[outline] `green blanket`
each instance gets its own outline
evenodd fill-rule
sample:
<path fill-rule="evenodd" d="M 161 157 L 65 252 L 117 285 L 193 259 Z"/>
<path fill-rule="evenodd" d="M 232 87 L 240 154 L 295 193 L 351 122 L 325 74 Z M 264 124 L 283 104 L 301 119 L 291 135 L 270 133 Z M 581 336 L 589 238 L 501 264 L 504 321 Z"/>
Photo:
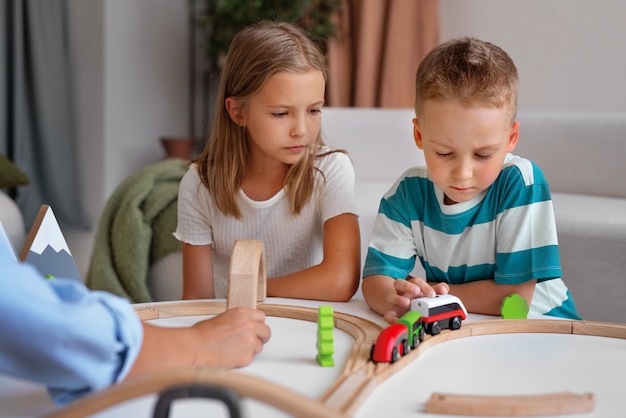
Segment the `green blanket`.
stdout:
<path fill-rule="evenodd" d="M 179 183 L 187 168 L 186 161 L 175 159 L 169 159 L 144 167 L 127 178 L 118 186 L 107 202 L 99 222 L 85 285 L 91 289 L 107 291 L 126 298 L 133 303 L 153 302 L 147 283 L 147 278 L 150 265 L 169 253 L 181 250 L 181 244 L 173 235 L 177 222 L 177 200 Z"/>

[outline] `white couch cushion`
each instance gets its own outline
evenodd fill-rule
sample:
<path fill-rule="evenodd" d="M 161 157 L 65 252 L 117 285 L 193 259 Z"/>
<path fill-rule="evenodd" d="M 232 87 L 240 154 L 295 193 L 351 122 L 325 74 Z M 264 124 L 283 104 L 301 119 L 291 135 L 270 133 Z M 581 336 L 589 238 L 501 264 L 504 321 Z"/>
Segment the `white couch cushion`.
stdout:
<path fill-rule="evenodd" d="M 413 125 L 414 111 L 410 109 L 350 108 L 331 107 L 324 109 L 322 120 L 322 134 L 326 143 L 334 147 L 345 149 L 351 157 L 355 168 L 357 182 L 362 181 L 388 181 L 391 185 L 407 168 L 425 164 L 422 151 L 415 145 L 413 134 Z"/>
<path fill-rule="evenodd" d="M 581 236 L 614 241 L 626 242 L 626 199 L 597 196 L 553 192 L 552 197 L 559 237 L 572 236 Z"/>
<path fill-rule="evenodd" d="M 0 220 L 17 256 L 21 250 L 25 241 L 26 233 L 23 217 L 16 203 L 11 198 L 1 191 L 0 192 Z"/>
<path fill-rule="evenodd" d="M 542 169 L 553 192 L 573 193 L 626 198 L 626 183 L 620 174 L 625 171 L 622 156 L 626 154 L 626 115 L 606 113 L 595 114 L 547 112 L 520 112 L 518 119 L 520 123 L 520 135 L 515 153 L 536 162 Z"/>

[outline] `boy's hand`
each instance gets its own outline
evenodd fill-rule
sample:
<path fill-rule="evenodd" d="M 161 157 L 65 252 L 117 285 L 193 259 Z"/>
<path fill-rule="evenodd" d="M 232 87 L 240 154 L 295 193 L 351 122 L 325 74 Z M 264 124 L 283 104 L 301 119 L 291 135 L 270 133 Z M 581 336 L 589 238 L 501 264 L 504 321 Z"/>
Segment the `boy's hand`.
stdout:
<path fill-rule="evenodd" d="M 388 300 L 394 307 L 393 309 L 384 314 L 385 321 L 391 324 L 395 322 L 410 309 L 411 300 L 420 297 L 433 297 L 437 294 L 447 294 L 449 290 L 448 284 L 443 282 L 430 284 L 420 277 L 413 277 L 406 280 L 394 280 L 393 285 L 396 293 L 389 295 Z"/>

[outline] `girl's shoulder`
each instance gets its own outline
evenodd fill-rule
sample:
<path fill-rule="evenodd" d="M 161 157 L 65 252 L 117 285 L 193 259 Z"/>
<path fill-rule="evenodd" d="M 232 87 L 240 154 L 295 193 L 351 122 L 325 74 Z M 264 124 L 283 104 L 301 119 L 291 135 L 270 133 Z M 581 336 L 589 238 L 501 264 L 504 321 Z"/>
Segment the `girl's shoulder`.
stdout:
<path fill-rule="evenodd" d="M 200 176 L 198 172 L 198 167 L 196 163 L 191 163 L 182 178 L 180 183 L 180 187 L 185 188 L 194 188 L 198 186 L 201 182 Z"/>
<path fill-rule="evenodd" d="M 314 163 L 315 168 L 325 175 L 323 176 L 336 175 L 340 177 L 349 176 L 355 176 L 354 167 L 349 155 L 346 151 L 339 149 L 332 148 L 327 146 L 322 146 L 316 154 L 316 157 Z"/>
<path fill-rule="evenodd" d="M 334 148 L 325 145 L 320 147 L 316 154 L 316 165 L 321 166 L 325 165 L 340 164 L 352 164 L 349 153 L 345 150 Z"/>
<path fill-rule="evenodd" d="M 200 178 L 198 171 L 198 167 L 196 162 L 190 164 L 187 170 L 183 176 L 184 180 L 186 177 L 187 181 L 188 181 L 192 179 L 196 179 L 199 180 Z"/>

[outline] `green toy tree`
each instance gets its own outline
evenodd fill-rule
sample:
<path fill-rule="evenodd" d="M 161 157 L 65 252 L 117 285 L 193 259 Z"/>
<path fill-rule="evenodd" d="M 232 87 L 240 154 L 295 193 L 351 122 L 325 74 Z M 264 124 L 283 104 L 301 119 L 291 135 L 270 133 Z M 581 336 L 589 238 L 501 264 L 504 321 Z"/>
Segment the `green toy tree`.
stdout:
<path fill-rule="evenodd" d="M 332 356 L 334 352 L 334 337 L 333 333 L 334 325 L 333 308 L 329 305 L 323 305 L 319 307 L 318 316 L 317 345 L 317 353 L 316 360 L 322 367 L 334 367 L 334 362 Z"/>
<path fill-rule="evenodd" d="M 511 294 L 503 299 L 500 311 L 503 319 L 527 319 L 529 309 L 527 301 L 523 297 L 518 294 Z"/>

